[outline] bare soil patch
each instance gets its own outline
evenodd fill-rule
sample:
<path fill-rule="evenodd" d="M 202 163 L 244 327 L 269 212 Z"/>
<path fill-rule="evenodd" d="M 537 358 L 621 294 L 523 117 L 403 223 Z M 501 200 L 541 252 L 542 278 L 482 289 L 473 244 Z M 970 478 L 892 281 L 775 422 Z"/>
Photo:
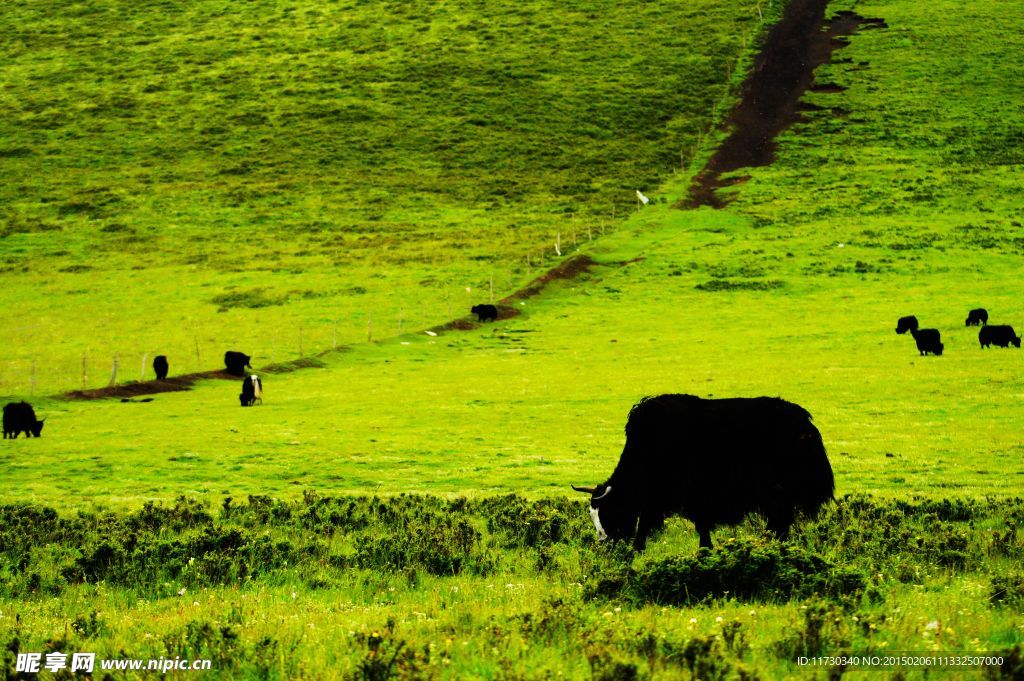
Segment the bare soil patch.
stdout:
<path fill-rule="evenodd" d="M 588 255 L 577 255 L 569 258 L 555 267 L 530 282 L 524 287 L 499 301 L 504 304 L 513 304 L 535 296 L 541 293 L 547 285 L 554 281 L 573 279 L 580 275 L 589 271 L 596 263 Z"/>
<path fill-rule="evenodd" d="M 172 377 L 162 380 L 126 383 L 102 388 L 70 391 L 56 396 L 61 399 L 80 400 L 87 400 L 117 398 L 130 398 L 168 392 L 174 392 L 190 390 L 196 381 L 212 379 L 239 380 L 241 379 L 222 370 L 199 372 Z"/>
<path fill-rule="evenodd" d="M 820 65 L 829 62 L 834 51 L 848 44 L 846 37 L 863 28 L 887 28 L 883 19 L 867 19 L 849 11 L 838 12 L 829 22 L 824 19 L 827 0 L 791 0 L 785 9 L 783 17 L 770 32 L 749 76 L 743 85 L 740 101 L 725 123 L 732 131 L 693 182 L 688 196 L 675 206 L 682 208 L 694 208 L 704 205 L 720 208 L 726 203 L 715 192 L 729 183 L 722 181 L 721 176 L 741 168 L 769 165 L 774 159 L 777 135 L 800 118 L 800 113 L 810 109 L 800 104 L 800 98 L 809 89 L 819 92 L 840 92 L 843 87 L 830 83 L 814 84 L 814 71 Z"/>

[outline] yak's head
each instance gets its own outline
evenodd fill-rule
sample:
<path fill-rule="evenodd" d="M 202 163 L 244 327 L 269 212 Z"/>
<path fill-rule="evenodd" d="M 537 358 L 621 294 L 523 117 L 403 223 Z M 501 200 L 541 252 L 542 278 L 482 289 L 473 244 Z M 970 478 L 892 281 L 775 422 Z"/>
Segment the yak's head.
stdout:
<path fill-rule="evenodd" d="M 1021 346 L 1021 337 L 1015 337 L 1011 342 L 1013 343 L 1015 347 L 1020 348 Z"/>
<path fill-rule="evenodd" d="M 582 487 L 572 486 L 575 491 L 591 494 L 590 507 L 589 511 L 597 533 L 598 540 L 603 540 L 607 538 L 614 540 L 629 538 L 634 534 L 638 517 L 638 513 L 624 497 L 621 491 L 614 490 L 612 485 L 603 484 L 596 487 Z"/>
<path fill-rule="evenodd" d="M 34 437 L 40 437 L 44 424 L 44 420 L 39 420 L 34 422 L 30 429 Z"/>

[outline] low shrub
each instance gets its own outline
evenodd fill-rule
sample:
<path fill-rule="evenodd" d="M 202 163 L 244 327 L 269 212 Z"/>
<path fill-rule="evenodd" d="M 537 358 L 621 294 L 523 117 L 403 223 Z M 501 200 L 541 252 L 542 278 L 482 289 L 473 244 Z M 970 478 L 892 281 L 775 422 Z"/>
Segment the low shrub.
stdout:
<path fill-rule="evenodd" d="M 867 583 L 865 575 L 856 569 L 838 566 L 821 556 L 794 545 L 774 543 L 762 544 L 741 540 L 729 542 L 715 550 L 701 550 L 692 556 L 676 556 L 651 562 L 636 570 L 630 569 L 622 580 L 622 594 L 636 601 L 672 605 L 690 605 L 726 596 L 744 600 L 776 601 L 815 596 L 854 597 L 862 593 Z M 606 580 L 601 588 L 607 593 L 611 584 Z"/>

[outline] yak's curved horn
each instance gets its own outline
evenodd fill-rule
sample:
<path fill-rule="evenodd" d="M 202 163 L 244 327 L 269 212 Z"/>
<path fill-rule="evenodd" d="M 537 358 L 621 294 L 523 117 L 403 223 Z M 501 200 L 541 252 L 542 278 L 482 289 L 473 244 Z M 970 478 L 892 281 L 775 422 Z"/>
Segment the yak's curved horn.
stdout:
<path fill-rule="evenodd" d="M 607 496 L 611 492 L 612 488 L 611 486 L 608 486 L 604 493 L 600 496 L 593 499 L 594 502 L 599 501 Z"/>
<path fill-rule="evenodd" d="M 591 495 L 595 492 L 596 488 L 590 487 L 578 487 L 572 484 L 572 489 L 576 491 L 586 493 Z"/>

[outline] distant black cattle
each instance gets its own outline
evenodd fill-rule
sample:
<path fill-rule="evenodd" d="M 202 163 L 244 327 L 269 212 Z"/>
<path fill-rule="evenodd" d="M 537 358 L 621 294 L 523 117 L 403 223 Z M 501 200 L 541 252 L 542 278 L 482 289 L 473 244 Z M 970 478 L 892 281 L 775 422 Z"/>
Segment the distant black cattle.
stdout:
<path fill-rule="evenodd" d="M 941 334 L 937 329 L 930 328 L 926 329 L 917 329 L 911 331 L 920 354 L 925 355 L 930 353 L 940 357 L 943 353 L 944 346 L 941 342 Z"/>
<path fill-rule="evenodd" d="M 491 304 L 482 304 L 478 305 L 474 305 L 471 309 L 471 313 L 476 314 L 479 322 L 490 321 L 495 321 L 498 316 L 498 312 L 496 306 Z"/>
<path fill-rule="evenodd" d="M 169 366 L 166 356 L 162 355 L 159 355 L 154 358 L 153 365 L 157 380 L 163 380 L 167 378 Z"/>
<path fill-rule="evenodd" d="M 905 316 L 898 319 L 896 330 L 896 334 L 905 334 L 906 332 L 918 329 L 919 324 L 916 316 L 910 315 L 912 316 Z"/>
<path fill-rule="evenodd" d="M 3 409 L 3 439 L 16 439 L 19 434 L 23 432 L 29 437 L 40 437 L 44 424 L 42 420 L 37 420 L 32 406 L 23 401 L 18 403 L 8 403 Z"/>
<path fill-rule="evenodd" d="M 250 375 L 243 380 L 242 387 L 242 391 L 239 397 L 242 407 L 248 407 L 258 403 L 262 405 L 262 383 L 260 378 L 256 375 Z"/>
<path fill-rule="evenodd" d="M 776 398 L 703 399 L 692 395 L 671 394 L 643 399 L 630 410 L 626 425 L 626 443 L 617 466 L 608 481 L 593 488 L 573 487 L 591 495 L 590 513 L 600 539 L 633 539 L 634 548 L 642 550 L 651 531 L 660 528 L 668 516 L 679 515 L 694 522 L 702 547 L 712 547 L 710 531 L 718 525 L 734 525 L 753 512 L 766 518 L 768 529 L 784 539 L 798 511 L 813 514 L 834 497 L 834 477 L 819 432 L 811 422 L 811 415 L 798 405 Z"/>
<path fill-rule="evenodd" d="M 988 318 L 988 314 L 986 310 L 982 308 L 977 308 L 970 311 L 965 321 L 965 326 L 975 326 L 987 324 Z"/>
<path fill-rule="evenodd" d="M 233 375 L 240 376 L 244 376 L 246 367 L 251 368 L 250 362 L 251 357 L 243 353 L 235 351 L 227 351 L 224 356 L 224 362 L 227 372 Z"/>
<path fill-rule="evenodd" d="M 1011 343 L 1016 347 L 1021 347 L 1021 338 L 1016 335 L 1012 326 L 1006 325 L 993 325 L 982 327 L 979 331 L 979 343 L 983 349 L 993 345 L 1001 347 L 1008 347 Z"/>

